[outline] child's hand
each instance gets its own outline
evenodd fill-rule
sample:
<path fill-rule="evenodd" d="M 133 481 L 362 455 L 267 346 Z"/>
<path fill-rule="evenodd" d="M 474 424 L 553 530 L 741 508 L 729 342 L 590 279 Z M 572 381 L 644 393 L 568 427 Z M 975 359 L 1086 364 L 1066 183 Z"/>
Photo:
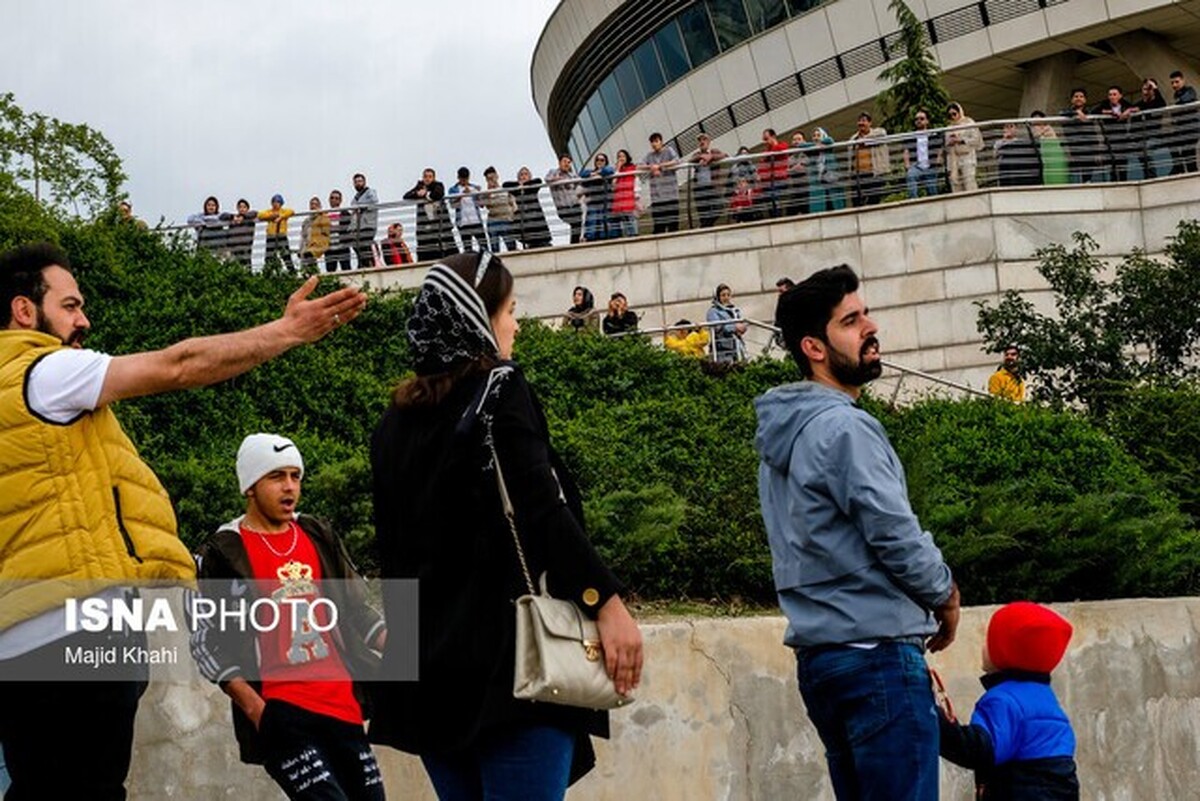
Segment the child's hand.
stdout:
<path fill-rule="evenodd" d="M 929 668 L 929 672 L 936 706 L 940 715 L 947 721 L 951 723 L 957 723 L 957 719 L 950 698 L 938 673 L 933 668 Z"/>

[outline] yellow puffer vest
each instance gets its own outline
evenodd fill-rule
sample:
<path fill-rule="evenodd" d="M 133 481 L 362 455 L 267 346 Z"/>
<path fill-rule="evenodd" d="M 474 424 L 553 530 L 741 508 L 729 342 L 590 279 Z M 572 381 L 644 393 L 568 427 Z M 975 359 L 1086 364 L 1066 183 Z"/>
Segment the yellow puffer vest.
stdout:
<path fill-rule="evenodd" d="M 25 376 L 37 360 L 64 347 L 57 338 L 34 331 L 0 330 L 0 630 L 61 604 L 66 598 L 87 596 L 105 587 L 127 585 L 147 580 L 188 583 L 195 577 L 194 562 L 177 536 L 175 516 L 168 495 L 150 468 L 142 460 L 108 407 L 85 413 L 66 425 L 45 422 L 28 409 L 25 398 Z"/>

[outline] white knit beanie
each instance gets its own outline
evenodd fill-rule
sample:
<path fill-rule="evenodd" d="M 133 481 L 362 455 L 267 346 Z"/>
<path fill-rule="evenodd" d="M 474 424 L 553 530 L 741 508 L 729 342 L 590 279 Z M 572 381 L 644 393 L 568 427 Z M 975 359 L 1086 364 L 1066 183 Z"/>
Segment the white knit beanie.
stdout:
<path fill-rule="evenodd" d="M 273 471 L 290 467 L 298 467 L 303 478 L 304 466 L 302 456 L 293 441 L 285 437 L 273 434 L 257 433 L 246 437 L 240 445 L 237 456 L 236 467 L 240 490 L 243 495 L 260 479 Z"/>

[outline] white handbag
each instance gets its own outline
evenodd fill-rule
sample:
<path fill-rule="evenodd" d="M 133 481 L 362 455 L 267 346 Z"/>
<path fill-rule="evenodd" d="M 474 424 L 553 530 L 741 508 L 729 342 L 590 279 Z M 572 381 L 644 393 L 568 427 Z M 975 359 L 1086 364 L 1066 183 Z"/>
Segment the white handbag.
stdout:
<path fill-rule="evenodd" d="M 519 699 L 595 709 L 611 709 L 629 704 L 634 696 L 619 694 L 606 670 L 603 650 L 596 623 L 585 616 L 574 602 L 553 598 L 547 593 L 545 572 L 540 577 L 540 593 L 535 589 L 517 532 L 513 507 L 508 493 L 489 425 L 487 439 L 492 454 L 498 489 L 528 591 L 516 600 L 516 634 L 513 693 Z"/>

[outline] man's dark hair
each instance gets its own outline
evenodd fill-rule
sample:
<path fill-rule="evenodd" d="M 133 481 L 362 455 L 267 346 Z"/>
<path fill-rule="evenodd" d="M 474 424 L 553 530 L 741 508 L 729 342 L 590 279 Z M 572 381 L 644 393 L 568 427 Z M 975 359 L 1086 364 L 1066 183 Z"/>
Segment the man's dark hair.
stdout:
<path fill-rule="evenodd" d="M 564 158 L 574 161 L 570 153 L 564 152 L 558 154 L 559 161 Z"/>
<path fill-rule="evenodd" d="M 1170 73 L 1169 78 L 1170 79 L 1178 78 L 1182 79 L 1184 76 L 1181 70 L 1175 70 Z"/>
<path fill-rule="evenodd" d="M 777 134 L 774 128 L 766 128 L 763 132 L 764 135 L 768 135 L 777 138 Z"/>
<path fill-rule="evenodd" d="M 1045 112 L 1038 110 L 1033 110 L 1030 114 L 1030 118 L 1045 118 L 1046 116 Z"/>
<path fill-rule="evenodd" d="M 466 179 L 470 177 L 470 170 L 464 166 L 457 169 L 457 178 L 461 180 L 462 179 Z"/>
<path fill-rule="evenodd" d="M 71 271 L 71 264 L 65 252 L 55 245 L 47 242 L 24 244 L 0 254 L 0 328 L 6 328 L 12 321 L 12 301 L 19 296 L 29 297 L 40 309 L 48 287 L 42 273 L 48 266 L 56 265 Z"/>
<path fill-rule="evenodd" d="M 788 277 L 782 277 L 776 281 L 775 285 L 777 288 L 781 287 L 785 287 L 790 290 L 795 286 L 795 282 Z"/>
<path fill-rule="evenodd" d="M 649 137 L 649 141 L 652 142 L 656 140 L 662 141 L 663 137 L 661 133 L 657 132 L 652 132 Z"/>
<path fill-rule="evenodd" d="M 497 174 L 497 171 L 494 166 L 489 166 L 482 172 L 485 177 L 492 174 Z"/>
<path fill-rule="evenodd" d="M 352 176 L 352 180 L 355 179 L 362 178 L 365 183 L 366 179 L 364 174 L 360 173 L 356 173 Z"/>
<path fill-rule="evenodd" d="M 1071 89 L 1070 96 L 1072 96 L 1077 93 L 1083 94 L 1086 98 L 1087 92 L 1086 88 L 1082 87 L 1076 87 Z"/>
<path fill-rule="evenodd" d="M 858 115 L 857 119 L 860 120 L 864 119 L 869 122 L 873 121 L 872 115 L 868 112 L 864 111 Z"/>
<path fill-rule="evenodd" d="M 859 281 L 853 270 L 846 263 L 817 272 L 780 296 L 776 311 L 776 321 L 781 329 L 784 342 L 805 378 L 812 378 L 813 372 L 812 367 L 801 348 L 801 339 L 811 336 L 828 343 L 826 330 L 834 309 L 840 304 L 845 296 L 858 290 Z"/>
<path fill-rule="evenodd" d="M 1110 85 L 1106 91 L 1110 91 L 1115 90 L 1124 97 L 1124 90 L 1120 86 L 1114 85 Z"/>

